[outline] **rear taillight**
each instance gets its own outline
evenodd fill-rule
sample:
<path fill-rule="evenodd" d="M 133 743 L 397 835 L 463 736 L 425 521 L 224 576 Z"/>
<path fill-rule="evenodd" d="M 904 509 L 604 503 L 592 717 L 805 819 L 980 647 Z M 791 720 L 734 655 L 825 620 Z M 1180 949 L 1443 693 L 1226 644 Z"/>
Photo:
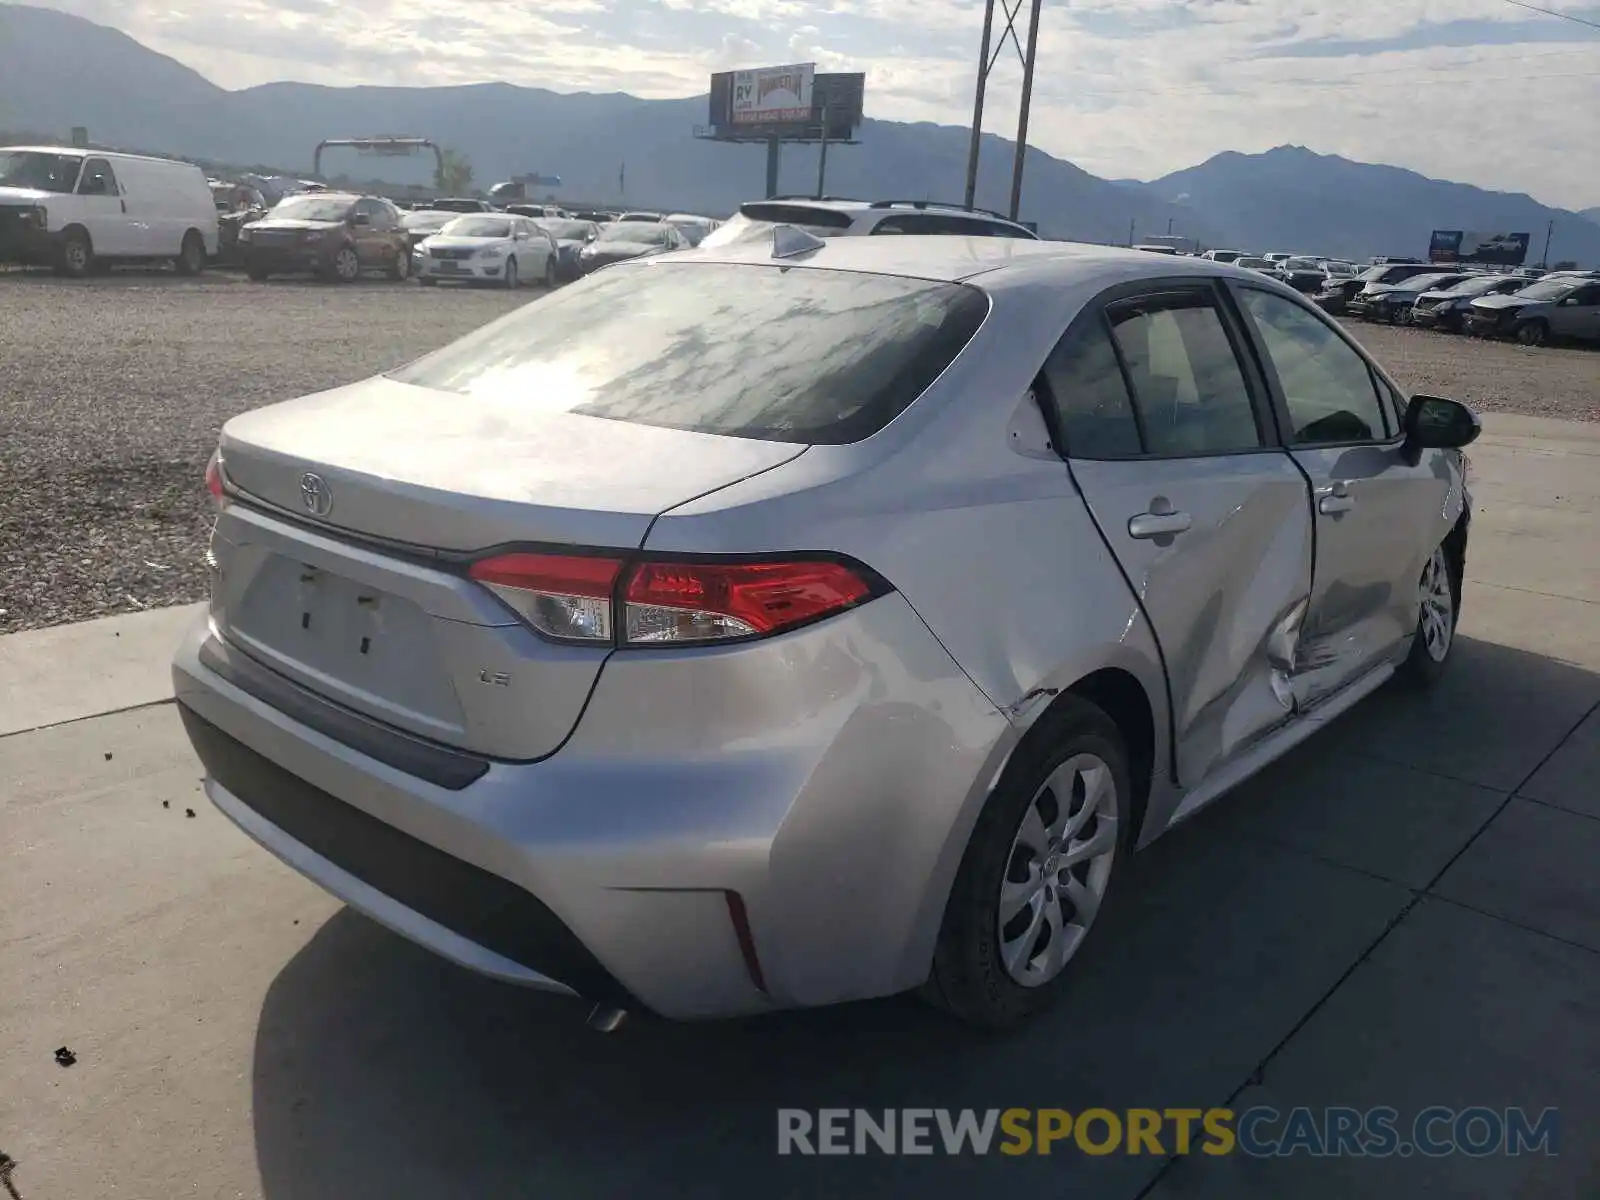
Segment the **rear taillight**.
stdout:
<path fill-rule="evenodd" d="M 864 569 L 833 557 L 765 561 L 713 560 L 690 561 L 648 560 L 631 564 L 612 557 L 516 552 L 481 560 L 469 567 L 469 576 L 491 589 L 541 635 L 563 642 L 648 646 L 695 645 L 742 640 L 776 634 L 850 609 L 889 590 L 885 583 Z"/>
<path fill-rule="evenodd" d="M 221 508 L 225 501 L 225 488 L 222 463 L 219 451 L 214 451 L 207 465 L 205 472 L 205 481 L 206 487 L 216 507 Z"/>
<path fill-rule="evenodd" d="M 624 593 L 624 639 L 630 643 L 704 643 L 772 634 L 850 608 L 873 595 L 873 585 L 847 565 L 831 560 L 784 561 L 750 563 L 644 562 L 632 569 Z"/>
<path fill-rule="evenodd" d="M 620 559 L 518 552 L 501 555 L 473 563 L 468 575 L 488 587 L 541 634 L 562 642 L 610 643 L 613 639 L 612 600 L 615 582 L 622 565 Z"/>

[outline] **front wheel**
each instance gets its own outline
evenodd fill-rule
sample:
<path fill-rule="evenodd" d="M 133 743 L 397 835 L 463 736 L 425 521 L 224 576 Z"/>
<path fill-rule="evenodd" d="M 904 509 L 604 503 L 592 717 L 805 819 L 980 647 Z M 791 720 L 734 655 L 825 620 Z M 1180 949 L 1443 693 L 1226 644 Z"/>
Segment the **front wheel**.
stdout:
<path fill-rule="evenodd" d="M 73 228 L 64 234 L 58 251 L 57 268 L 59 273 L 70 278 L 81 278 L 91 273 L 95 265 L 95 261 L 90 240 L 87 233 L 83 229 Z"/>
<path fill-rule="evenodd" d="M 504 269 L 504 285 L 507 289 L 514 290 L 519 286 L 519 276 L 517 260 L 515 257 L 509 257 L 506 261 Z"/>
<path fill-rule="evenodd" d="M 1432 554 L 1424 568 L 1419 585 L 1419 615 L 1411 650 L 1398 672 L 1403 680 L 1415 686 L 1430 687 L 1442 677 L 1453 642 L 1458 618 L 1461 586 L 1458 569 L 1446 546 L 1441 544 Z"/>
<path fill-rule="evenodd" d="M 409 279 L 411 272 L 411 264 L 409 250 L 401 250 L 397 254 L 389 270 L 390 278 L 403 282 Z"/>
<path fill-rule="evenodd" d="M 330 281 L 340 283 L 352 283 L 358 278 L 360 269 L 359 259 L 354 248 L 350 246 L 343 246 L 336 251 L 330 261 L 327 277 Z"/>
<path fill-rule="evenodd" d="M 1068 971 L 1106 903 L 1112 878 L 1128 847 L 1133 823 L 1127 752 L 1117 727 L 1099 707 L 1069 695 L 1044 716 L 1012 759 L 974 827 L 947 904 L 924 997 L 966 1023 L 990 1027 L 1008 1027 L 1048 1006 L 1062 991 Z"/>
<path fill-rule="evenodd" d="M 1517 341 L 1524 346 L 1537 347 L 1545 345 L 1548 339 L 1548 327 L 1543 320 L 1532 320 L 1521 325 L 1516 329 L 1515 336 Z"/>
<path fill-rule="evenodd" d="M 548 256 L 546 260 L 543 275 L 543 286 L 547 289 L 554 289 L 557 285 L 557 279 L 556 262 L 554 256 Z"/>

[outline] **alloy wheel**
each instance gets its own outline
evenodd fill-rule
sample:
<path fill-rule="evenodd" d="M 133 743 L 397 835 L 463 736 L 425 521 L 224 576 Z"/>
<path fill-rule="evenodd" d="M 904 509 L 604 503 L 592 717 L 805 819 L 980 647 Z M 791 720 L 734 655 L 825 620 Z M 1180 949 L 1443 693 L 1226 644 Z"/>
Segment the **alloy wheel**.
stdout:
<path fill-rule="evenodd" d="M 1074 955 L 1095 918 L 1106 893 L 1118 843 L 1119 799 L 1111 766 L 1094 754 L 1076 754 L 1054 769 L 1028 805 L 1013 841 L 1001 886 L 998 920 L 999 954 L 1008 976 L 1021 987 L 1039 987 L 1055 978 Z"/>
<path fill-rule="evenodd" d="M 354 250 L 347 247 L 339 250 L 335 258 L 335 271 L 340 281 L 345 282 L 353 282 L 359 274 L 359 261 Z"/>
<path fill-rule="evenodd" d="M 1423 571 L 1421 583 L 1420 634 L 1430 657 L 1436 662 L 1443 662 L 1449 651 L 1453 637 L 1454 619 L 1454 596 L 1448 561 L 1442 546 L 1434 551 Z"/>

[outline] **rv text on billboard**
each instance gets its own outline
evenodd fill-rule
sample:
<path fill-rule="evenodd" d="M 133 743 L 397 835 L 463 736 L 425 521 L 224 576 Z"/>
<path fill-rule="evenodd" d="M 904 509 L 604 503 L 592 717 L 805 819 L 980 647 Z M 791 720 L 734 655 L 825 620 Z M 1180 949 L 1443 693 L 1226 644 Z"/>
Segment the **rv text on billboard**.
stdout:
<path fill-rule="evenodd" d="M 1429 261 L 1435 263 L 1465 263 L 1514 267 L 1523 266 L 1529 249 L 1530 235 L 1524 232 L 1490 232 L 1447 230 L 1434 230 L 1430 238 Z"/>
<path fill-rule="evenodd" d="M 815 63 L 806 63 L 734 72 L 730 118 L 734 124 L 770 123 L 804 121 L 811 117 Z"/>

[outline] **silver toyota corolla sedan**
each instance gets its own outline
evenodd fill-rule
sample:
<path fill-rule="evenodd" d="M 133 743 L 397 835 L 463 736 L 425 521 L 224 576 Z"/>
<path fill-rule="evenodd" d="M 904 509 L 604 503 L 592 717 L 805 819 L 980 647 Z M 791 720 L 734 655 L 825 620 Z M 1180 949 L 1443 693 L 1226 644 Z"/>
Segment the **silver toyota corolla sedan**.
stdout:
<path fill-rule="evenodd" d="M 456 962 L 508 981 L 588 998 L 602 1024 L 631 1009 L 688 1019 L 830 1003 L 917 989 L 965 1021 L 1004 1025 L 1049 1003 L 1124 875 L 1123 860 L 1397 675 L 1433 682 L 1452 648 L 1470 515 L 1462 453 L 1479 424 L 1452 400 L 1404 396 L 1380 365 L 1300 296 L 1265 275 L 1208 261 L 1059 243 L 949 237 L 819 239 L 780 225 L 770 242 L 666 256 L 604 270 L 388 375 L 234 417 L 207 474 L 217 504 L 210 609 L 175 658 L 176 693 L 216 806 L 267 849 L 358 910 Z"/>

